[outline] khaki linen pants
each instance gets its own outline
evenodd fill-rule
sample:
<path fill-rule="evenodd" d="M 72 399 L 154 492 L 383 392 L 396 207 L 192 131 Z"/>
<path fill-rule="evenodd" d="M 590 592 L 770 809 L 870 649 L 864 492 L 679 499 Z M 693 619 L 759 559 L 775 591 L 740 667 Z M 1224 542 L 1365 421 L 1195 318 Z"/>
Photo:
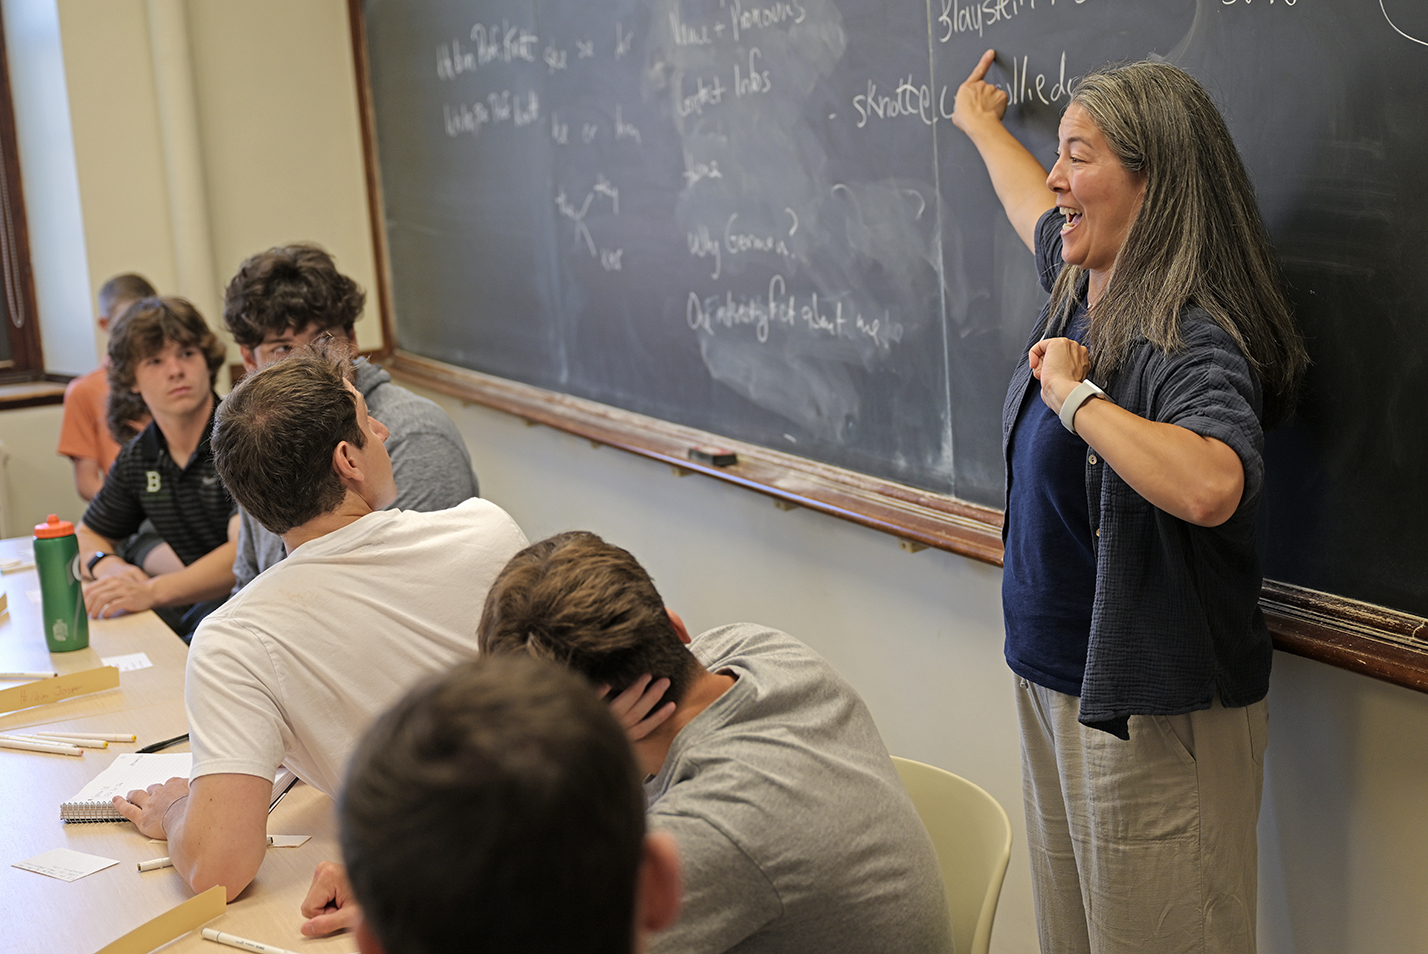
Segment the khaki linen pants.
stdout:
<path fill-rule="evenodd" d="M 1231 710 L 1221 706 L 1177 716 L 1132 716 L 1129 742 L 1078 724 L 1079 699 L 1019 679 L 1017 692 L 1022 741 L 1024 797 L 1041 954 L 1254 954 L 1256 925 L 1257 829 L 1267 728 L 1267 701 Z"/>

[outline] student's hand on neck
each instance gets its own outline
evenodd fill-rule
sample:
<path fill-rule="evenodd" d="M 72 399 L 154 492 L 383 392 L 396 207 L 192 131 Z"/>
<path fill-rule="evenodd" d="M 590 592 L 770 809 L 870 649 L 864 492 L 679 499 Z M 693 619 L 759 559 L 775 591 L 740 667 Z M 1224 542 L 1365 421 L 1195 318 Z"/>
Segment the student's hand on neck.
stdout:
<path fill-rule="evenodd" d="M 662 767 L 675 737 L 690 722 L 734 685 L 736 678 L 728 673 L 712 673 L 696 662 L 696 674 L 669 719 L 642 739 L 632 743 L 641 768 L 647 776 L 657 775 Z M 666 606 L 666 612 L 678 638 L 686 645 L 692 644 L 692 638 L 681 617 L 673 610 Z"/>
<path fill-rule="evenodd" d="M 736 684 L 736 677 L 726 672 L 710 672 L 699 665 L 698 673 L 668 720 L 643 739 L 633 743 L 637 760 L 643 772 L 649 776 L 657 775 L 662 767 L 675 738 L 680 731 Z"/>

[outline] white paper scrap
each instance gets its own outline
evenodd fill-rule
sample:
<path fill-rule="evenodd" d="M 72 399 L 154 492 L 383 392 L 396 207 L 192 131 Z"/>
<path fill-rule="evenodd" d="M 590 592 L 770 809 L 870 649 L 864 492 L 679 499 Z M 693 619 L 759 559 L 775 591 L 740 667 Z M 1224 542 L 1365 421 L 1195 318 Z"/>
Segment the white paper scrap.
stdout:
<path fill-rule="evenodd" d="M 152 662 L 144 651 L 143 652 L 107 657 L 101 657 L 101 662 L 107 666 L 115 666 L 121 673 L 149 668 L 153 666 Z"/>
<path fill-rule="evenodd" d="M 291 847 L 299 847 L 304 844 L 310 839 L 311 835 L 269 835 L 269 846 L 274 847 L 284 848 Z"/>
<path fill-rule="evenodd" d="M 58 848 L 13 864 L 14 867 L 35 872 L 39 874 L 65 881 L 71 882 L 118 864 L 118 860 L 105 858 L 65 848 Z"/>

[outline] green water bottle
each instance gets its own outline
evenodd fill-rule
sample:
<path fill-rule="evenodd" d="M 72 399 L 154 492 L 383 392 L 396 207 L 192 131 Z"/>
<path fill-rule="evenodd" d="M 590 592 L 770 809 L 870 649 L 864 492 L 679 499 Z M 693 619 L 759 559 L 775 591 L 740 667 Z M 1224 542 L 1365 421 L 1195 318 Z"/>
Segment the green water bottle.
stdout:
<path fill-rule="evenodd" d="M 46 641 L 50 652 L 63 652 L 83 649 L 89 646 L 86 609 L 84 603 L 80 575 L 78 543 L 73 524 L 50 514 L 46 523 L 35 526 L 34 534 L 34 555 L 41 586 L 42 610 Z"/>

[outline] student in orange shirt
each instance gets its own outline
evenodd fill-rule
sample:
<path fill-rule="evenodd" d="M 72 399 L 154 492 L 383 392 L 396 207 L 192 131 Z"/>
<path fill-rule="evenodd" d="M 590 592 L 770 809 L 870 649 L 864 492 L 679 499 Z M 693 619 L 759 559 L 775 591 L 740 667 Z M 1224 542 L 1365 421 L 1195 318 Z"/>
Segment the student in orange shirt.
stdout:
<path fill-rule="evenodd" d="M 120 452 L 121 444 L 111 433 L 106 422 L 110 392 L 107 379 L 107 355 L 98 368 L 73 380 L 66 389 L 58 452 L 72 460 L 76 490 L 85 501 L 91 500 L 102 486 L 105 476 Z M 149 282 L 138 274 L 127 273 L 111 277 L 98 292 L 99 315 L 97 319 L 100 329 L 107 333 L 111 323 L 134 301 L 155 296 L 156 292 Z M 130 437 L 142 430 L 148 421 L 147 411 L 139 404 L 139 413 L 131 423 Z"/>

